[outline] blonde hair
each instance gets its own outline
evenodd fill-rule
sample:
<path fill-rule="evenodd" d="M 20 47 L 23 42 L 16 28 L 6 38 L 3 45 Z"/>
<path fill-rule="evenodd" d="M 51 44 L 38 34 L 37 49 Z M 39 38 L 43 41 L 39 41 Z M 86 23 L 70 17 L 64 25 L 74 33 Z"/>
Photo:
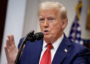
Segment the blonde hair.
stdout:
<path fill-rule="evenodd" d="M 44 2 L 39 5 L 38 12 L 38 16 L 40 12 L 40 11 L 44 9 L 45 10 L 49 9 L 53 9 L 54 7 L 54 9 L 59 11 L 59 17 L 61 17 L 63 19 L 68 19 L 67 16 L 67 11 L 65 7 L 61 4 L 57 2 L 50 2 L 46 1 L 48 2 Z"/>

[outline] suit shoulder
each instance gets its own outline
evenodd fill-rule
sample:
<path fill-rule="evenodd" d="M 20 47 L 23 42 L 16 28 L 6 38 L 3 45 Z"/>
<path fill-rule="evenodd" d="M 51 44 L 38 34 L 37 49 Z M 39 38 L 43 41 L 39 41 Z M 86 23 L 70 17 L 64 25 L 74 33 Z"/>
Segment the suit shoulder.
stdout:
<path fill-rule="evenodd" d="M 90 50 L 88 48 L 83 45 L 80 44 L 75 42 L 71 42 L 74 49 L 78 51 L 85 50 Z"/>
<path fill-rule="evenodd" d="M 18 45 L 18 49 L 19 49 L 22 42 L 24 38 L 25 37 L 21 38 Z"/>
<path fill-rule="evenodd" d="M 26 41 L 27 45 L 30 44 L 39 43 L 37 42 L 42 42 L 44 40 L 42 39 L 34 42 Z M 24 37 L 22 38 L 21 38 L 18 45 L 18 50 L 20 46 L 25 37 Z"/>

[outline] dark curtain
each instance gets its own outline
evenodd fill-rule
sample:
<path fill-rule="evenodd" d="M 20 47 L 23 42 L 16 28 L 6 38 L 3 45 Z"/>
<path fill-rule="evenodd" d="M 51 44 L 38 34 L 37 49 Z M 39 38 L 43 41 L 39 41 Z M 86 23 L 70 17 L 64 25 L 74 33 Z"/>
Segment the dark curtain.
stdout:
<path fill-rule="evenodd" d="M 85 40 L 87 39 L 83 39 L 84 45 L 85 46 L 90 50 L 90 39 Z"/>
<path fill-rule="evenodd" d="M 1 56 L 1 52 L 2 42 L 4 31 L 5 20 L 6 16 L 7 4 L 8 0 L 0 0 L 0 54 Z"/>

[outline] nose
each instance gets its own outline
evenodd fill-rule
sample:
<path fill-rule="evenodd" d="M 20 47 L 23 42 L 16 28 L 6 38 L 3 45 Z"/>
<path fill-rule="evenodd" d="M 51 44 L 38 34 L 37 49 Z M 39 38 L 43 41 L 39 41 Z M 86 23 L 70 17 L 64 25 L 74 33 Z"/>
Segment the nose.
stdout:
<path fill-rule="evenodd" d="M 47 19 L 46 18 L 44 22 L 44 26 L 46 29 L 49 25 L 49 23 Z"/>

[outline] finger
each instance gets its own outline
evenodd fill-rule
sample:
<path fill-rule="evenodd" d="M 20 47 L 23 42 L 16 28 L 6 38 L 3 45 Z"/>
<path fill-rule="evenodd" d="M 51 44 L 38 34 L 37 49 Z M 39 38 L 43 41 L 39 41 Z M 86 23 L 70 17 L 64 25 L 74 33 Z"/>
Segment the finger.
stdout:
<path fill-rule="evenodd" d="M 12 44 L 15 44 L 14 37 L 13 33 L 12 35 L 11 33 L 11 40 Z"/>
<path fill-rule="evenodd" d="M 10 45 L 10 41 L 7 37 L 6 41 L 6 45 L 9 49 Z"/>
<path fill-rule="evenodd" d="M 6 45 L 4 46 L 5 52 L 9 52 L 8 51 L 7 49 L 8 49 Z"/>
<path fill-rule="evenodd" d="M 25 44 L 23 47 L 24 50 L 25 46 Z"/>
<path fill-rule="evenodd" d="M 9 52 L 9 48 L 8 50 L 7 46 L 4 46 L 6 57 L 8 62 L 9 58 L 8 60 L 9 57 L 8 57 L 10 53 Z"/>
<path fill-rule="evenodd" d="M 22 50 L 25 48 L 25 45 L 24 45 Z M 21 51 L 21 53 L 20 58 L 22 54 L 22 53 Z"/>
<path fill-rule="evenodd" d="M 4 46 L 5 51 L 6 55 L 7 56 L 9 52 L 9 51 L 7 47 L 8 46 Z"/>
<path fill-rule="evenodd" d="M 8 34 L 7 37 L 10 41 L 10 34 Z"/>
<path fill-rule="evenodd" d="M 10 35 L 8 33 L 6 41 L 8 40 L 9 45 L 11 45 L 10 42 Z"/>

